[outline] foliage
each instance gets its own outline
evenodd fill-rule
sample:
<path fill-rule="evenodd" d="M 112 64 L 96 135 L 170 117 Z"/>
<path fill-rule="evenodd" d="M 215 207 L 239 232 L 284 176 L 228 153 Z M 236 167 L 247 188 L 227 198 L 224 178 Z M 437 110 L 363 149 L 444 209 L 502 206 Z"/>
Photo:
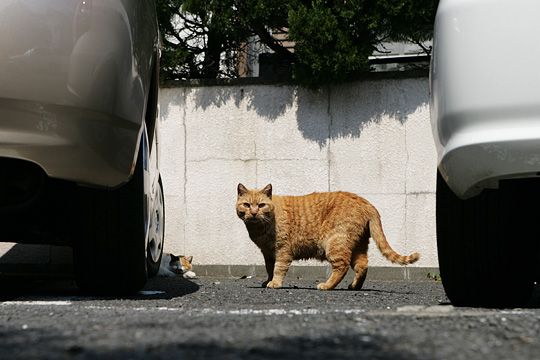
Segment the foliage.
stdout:
<path fill-rule="evenodd" d="M 238 77 L 238 60 L 246 54 L 246 47 L 253 42 L 259 42 L 292 64 L 294 81 L 302 84 L 313 85 L 340 81 L 359 71 L 369 70 L 368 57 L 375 51 L 383 51 L 381 43 L 392 40 L 403 41 L 412 41 L 420 44 L 431 37 L 434 18 L 438 0 L 208 0 L 157 0 L 158 17 L 163 40 L 162 67 L 162 78 L 167 79 Z M 289 38 L 295 42 L 294 50 L 287 48 L 273 33 L 280 28 L 289 32 Z"/>

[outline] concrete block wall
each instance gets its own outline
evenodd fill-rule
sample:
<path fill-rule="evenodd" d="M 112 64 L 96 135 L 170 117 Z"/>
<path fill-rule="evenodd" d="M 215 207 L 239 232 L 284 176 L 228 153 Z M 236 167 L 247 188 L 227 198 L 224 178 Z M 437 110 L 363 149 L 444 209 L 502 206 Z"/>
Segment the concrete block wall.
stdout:
<path fill-rule="evenodd" d="M 163 88 L 160 95 L 160 119 L 159 124 L 160 160 L 166 201 L 166 251 L 194 256 L 194 263 L 202 265 L 262 265 L 264 261 L 258 249 L 249 239 L 244 226 L 235 213 L 236 186 L 240 181 L 249 187 L 262 187 L 272 182 L 275 193 L 297 195 L 318 191 L 346 190 L 364 196 L 379 209 L 388 240 L 397 252 L 406 254 L 418 250 L 423 257 L 414 267 L 437 267 L 435 228 L 435 193 L 436 153 L 430 129 L 427 77 L 398 79 L 364 80 L 314 91 L 293 86 L 265 85 L 243 85 Z M 370 250 L 370 266 L 390 266 L 372 243 Z M 319 262 L 300 262 L 295 265 L 315 265 Z"/>

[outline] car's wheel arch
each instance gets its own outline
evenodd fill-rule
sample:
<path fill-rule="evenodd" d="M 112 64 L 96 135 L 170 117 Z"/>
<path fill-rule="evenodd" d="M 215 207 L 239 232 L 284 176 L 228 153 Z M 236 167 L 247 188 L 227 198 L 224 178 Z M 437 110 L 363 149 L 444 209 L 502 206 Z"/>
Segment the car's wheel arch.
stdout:
<path fill-rule="evenodd" d="M 155 51 L 153 57 L 152 73 L 149 85 L 149 90 L 147 98 L 145 116 L 144 121 L 146 125 L 148 136 L 149 143 L 152 148 L 154 138 L 157 132 L 157 121 L 159 105 L 158 106 L 159 90 L 159 56 L 157 51 Z"/>

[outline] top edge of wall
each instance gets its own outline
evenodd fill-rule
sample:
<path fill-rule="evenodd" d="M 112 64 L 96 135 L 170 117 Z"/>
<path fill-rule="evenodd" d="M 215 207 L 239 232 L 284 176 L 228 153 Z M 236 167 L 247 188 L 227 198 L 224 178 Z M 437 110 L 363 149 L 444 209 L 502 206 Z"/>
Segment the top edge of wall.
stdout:
<path fill-rule="evenodd" d="M 254 77 L 245 78 L 227 79 L 202 79 L 180 80 L 169 80 L 161 82 L 160 86 L 163 88 L 190 87 L 230 86 L 263 85 L 297 85 L 290 81 L 278 81 L 270 79 Z M 381 80 L 396 79 L 419 78 L 425 78 L 429 76 L 429 69 L 415 69 L 417 70 L 393 71 L 367 72 L 354 76 L 347 82 L 367 80 Z"/>

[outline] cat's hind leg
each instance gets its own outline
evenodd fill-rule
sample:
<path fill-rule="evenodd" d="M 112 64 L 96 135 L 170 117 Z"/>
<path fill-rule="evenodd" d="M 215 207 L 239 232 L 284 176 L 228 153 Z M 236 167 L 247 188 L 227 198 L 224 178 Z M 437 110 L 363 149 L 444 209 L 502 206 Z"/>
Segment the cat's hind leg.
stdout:
<path fill-rule="evenodd" d="M 351 267 L 355 272 L 355 276 L 352 282 L 349 286 L 349 289 L 356 290 L 360 290 L 362 287 L 366 278 L 368 269 L 368 258 L 367 254 L 368 246 L 367 240 L 365 243 L 354 249 L 352 254 L 351 261 Z"/>
<path fill-rule="evenodd" d="M 176 275 L 177 274 L 172 271 L 163 267 L 160 267 L 157 275 L 161 277 L 175 277 Z"/>
<path fill-rule="evenodd" d="M 326 253 L 326 259 L 330 262 L 332 269 L 331 275 L 326 282 L 318 284 L 317 287 L 320 290 L 330 290 L 335 288 L 342 280 L 346 274 L 350 265 L 351 251 L 347 245 L 348 241 L 347 236 L 335 235 L 327 242 Z"/>

